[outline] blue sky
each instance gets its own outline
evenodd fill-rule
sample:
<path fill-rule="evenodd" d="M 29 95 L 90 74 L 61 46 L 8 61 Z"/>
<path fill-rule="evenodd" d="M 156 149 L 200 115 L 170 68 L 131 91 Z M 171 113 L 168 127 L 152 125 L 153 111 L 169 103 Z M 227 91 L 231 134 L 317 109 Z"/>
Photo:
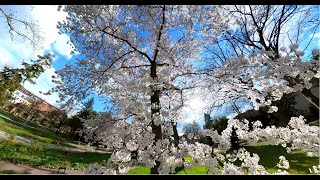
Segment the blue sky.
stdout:
<path fill-rule="evenodd" d="M 60 13 L 56 13 L 57 7 L 51 6 L 35 6 L 33 9 L 29 6 L 1 6 L 7 13 L 11 12 L 15 14 L 17 18 L 24 20 L 25 19 L 36 22 L 39 26 L 42 32 L 44 39 L 42 42 L 42 49 L 34 50 L 32 48 L 27 42 L 21 41 L 12 41 L 8 32 L 3 16 L 0 17 L 0 27 L 5 27 L 0 29 L 0 68 L 4 68 L 2 66 L 19 67 L 22 60 L 30 63 L 30 59 L 35 59 L 38 54 L 43 54 L 46 52 L 50 52 L 54 51 L 57 52 L 57 57 L 54 61 L 55 64 L 65 61 L 67 61 L 73 57 L 69 55 L 71 48 L 66 43 L 69 37 L 65 35 L 59 35 L 56 26 L 56 22 L 59 20 L 63 20 L 66 16 L 66 14 Z M 50 96 L 46 96 L 39 93 L 39 91 L 45 92 L 55 85 L 51 81 L 51 76 L 55 75 L 55 66 L 52 66 L 43 73 L 37 80 L 35 86 L 29 83 L 25 83 L 24 86 L 29 90 L 47 101 L 52 104 L 57 106 L 59 105 L 55 102 L 58 98 L 58 94 L 54 94 Z M 23 27 L 17 26 L 18 29 Z M 56 14 L 52 15 L 48 16 L 48 14 Z"/>
<path fill-rule="evenodd" d="M 59 35 L 56 27 L 57 21 L 61 21 L 65 19 L 66 13 L 57 11 L 57 6 L 35 6 L 32 8 L 29 6 L 0 6 L 7 12 L 13 11 L 17 17 L 22 19 L 27 18 L 36 21 L 43 32 L 44 40 L 42 49 L 35 51 L 24 42 L 18 41 L 12 42 L 8 33 L 8 29 L 4 28 L 0 28 L 0 70 L 5 66 L 18 67 L 22 60 L 29 61 L 36 58 L 36 55 L 52 52 L 57 56 L 52 63 L 52 67 L 46 70 L 37 80 L 35 85 L 28 83 L 23 84 L 27 89 L 54 105 L 59 106 L 56 102 L 58 99 L 58 95 L 54 94 L 49 96 L 44 95 L 38 92 L 40 91 L 45 92 L 55 86 L 51 81 L 51 76 L 55 75 L 55 71 L 63 68 L 66 63 L 72 63 L 79 54 L 69 55 L 72 49 L 66 42 L 70 39 L 66 34 Z M 196 114 L 191 114 L 186 118 L 186 122 L 190 122 L 196 120 L 200 122 L 201 126 L 203 125 L 203 112 L 201 109 L 202 105 L 201 100 L 198 98 L 192 100 L 192 106 L 195 110 Z M 103 108 L 101 97 L 95 94 L 94 94 L 86 99 L 93 97 L 95 100 L 94 109 L 101 112 Z M 314 43 L 311 44 L 310 48 L 316 47 L 320 47 L 320 32 L 317 32 Z M 0 27 L 6 27 L 4 18 L 0 16 Z M 216 112 L 216 116 L 226 113 L 224 107 L 220 112 Z M 181 131 L 181 125 L 178 130 Z M 305 44 L 308 41 L 304 41 Z"/>

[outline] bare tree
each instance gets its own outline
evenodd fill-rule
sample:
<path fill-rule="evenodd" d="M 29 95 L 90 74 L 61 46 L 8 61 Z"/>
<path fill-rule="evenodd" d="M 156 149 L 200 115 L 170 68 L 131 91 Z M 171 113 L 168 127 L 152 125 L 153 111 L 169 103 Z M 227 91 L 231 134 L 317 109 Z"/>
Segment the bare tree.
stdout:
<path fill-rule="evenodd" d="M 16 41 L 20 40 L 28 42 L 32 47 L 32 48 L 36 50 L 36 49 L 41 48 L 41 45 L 44 38 L 42 36 L 42 32 L 41 32 L 38 24 L 34 20 L 25 18 L 25 19 L 16 16 L 15 13 L 10 12 L 6 12 L 5 8 L 4 7 L 0 7 L 0 18 L 4 18 L 5 22 L 4 22 L 8 29 L 8 31 L 10 35 L 13 42 Z"/>

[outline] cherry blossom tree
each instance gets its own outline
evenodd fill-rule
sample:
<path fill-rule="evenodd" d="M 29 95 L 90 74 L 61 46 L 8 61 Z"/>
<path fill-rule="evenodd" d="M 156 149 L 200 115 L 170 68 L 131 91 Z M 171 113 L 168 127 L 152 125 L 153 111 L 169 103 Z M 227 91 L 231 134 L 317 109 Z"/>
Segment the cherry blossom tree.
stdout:
<path fill-rule="evenodd" d="M 182 117 L 181 109 L 189 103 L 195 92 L 200 92 L 206 95 L 209 100 L 225 96 L 221 89 L 247 96 L 255 100 L 255 107 L 265 106 L 278 99 L 285 93 L 296 91 L 308 86 L 310 78 L 319 76 L 317 58 L 305 63 L 300 60 L 301 52 L 294 46 L 286 54 L 270 62 L 270 57 L 275 56 L 269 51 L 262 51 L 255 55 L 236 58 L 213 71 L 204 71 L 200 66 L 196 66 L 205 47 L 209 46 L 212 40 L 217 39 L 225 31 L 230 20 L 223 10 L 217 6 L 169 6 L 165 5 L 157 6 L 70 6 L 58 7 L 69 13 L 66 21 L 60 22 L 58 26 L 62 33 L 67 33 L 75 47 L 83 56 L 59 71 L 60 84 L 55 90 L 65 92 L 61 95 L 73 95 L 74 101 L 80 101 L 92 93 L 108 95 L 118 110 L 113 117 L 109 114 L 102 114 L 84 122 L 84 133 L 88 139 L 93 139 L 107 146 L 112 153 L 105 169 L 94 166 L 88 167 L 88 173 L 101 173 L 114 174 L 126 172 L 128 167 L 141 163 L 151 167 L 151 174 L 161 174 L 176 173 L 176 168 L 191 165 L 183 157 L 190 155 L 194 160 L 193 164 L 207 165 L 210 173 L 235 174 L 268 174 L 262 165 L 258 165 L 259 156 L 242 149 L 230 154 L 225 154 L 230 148 L 230 138 L 232 130 L 235 127 L 239 138 L 252 142 L 269 139 L 275 140 L 274 144 L 290 144 L 290 150 L 301 149 L 314 153 L 319 146 L 316 142 L 319 128 L 305 125 L 302 117 L 292 119 L 287 127 L 281 129 L 273 127 L 261 130 L 259 122 L 254 123 L 254 130 L 249 130 L 248 124 L 237 120 L 230 120 L 227 128 L 219 135 L 217 131 L 211 130 L 204 131 L 204 135 L 211 137 L 219 146 L 213 147 L 199 143 L 189 143 L 184 139 L 179 139 L 176 126 L 177 120 Z M 279 173 L 286 173 L 285 169 L 289 169 L 289 164 L 284 157 L 279 157 Z M 282 81 L 285 76 L 295 77 L 299 74 L 301 82 L 290 85 Z M 231 163 L 238 159 L 243 162 L 240 167 Z M 277 108 L 271 106 L 269 111 L 273 111 Z M 116 164 L 116 168 L 112 169 L 110 164 Z M 301 143 L 309 140 L 309 144 Z M 214 153 L 216 150 L 223 153 Z M 263 87 L 259 88 L 255 83 Z M 294 140 L 300 139 L 299 143 Z M 223 167 L 222 171 L 218 166 Z"/>
<path fill-rule="evenodd" d="M 270 62 L 270 51 L 261 53 L 261 54 L 253 56 L 229 60 L 220 68 L 211 72 L 211 83 L 216 83 L 219 88 L 216 87 L 206 90 L 218 99 L 223 97 L 226 102 L 234 96 L 250 98 L 255 110 L 257 110 L 262 106 L 269 106 L 269 114 L 278 110 L 272 103 L 281 99 L 284 93 L 288 94 L 292 92 L 303 91 L 305 88 L 310 89 L 313 85 L 309 82 L 314 78 L 319 78 L 319 60 L 317 57 L 318 52 L 315 48 L 313 58 L 305 62 L 301 60 L 300 54 L 305 52 L 297 51 L 297 46 L 291 46 L 284 55 Z M 220 77 L 224 77 L 224 83 L 217 84 L 221 81 Z M 227 97 L 229 93 L 232 97 Z M 318 103 L 314 105 L 318 108 Z"/>
<path fill-rule="evenodd" d="M 178 138 L 175 119 L 179 116 L 178 112 L 189 97 L 183 94 L 196 86 L 195 81 L 185 78 L 185 74 L 196 73 L 196 69 L 193 65 L 193 61 L 199 59 L 198 54 L 204 42 L 203 34 L 212 35 L 219 25 L 218 11 L 214 11 L 216 6 L 104 6 L 65 6 L 63 10 L 69 13 L 67 20 L 58 25 L 62 32 L 70 34 L 72 42 L 80 53 L 85 55 L 85 59 L 78 59 L 76 63 L 67 65 L 65 69 L 58 72 L 63 82 L 57 89 L 80 99 L 84 98 L 90 93 L 107 94 L 119 109 L 118 116 L 120 120 L 130 119 L 145 126 L 151 128 L 150 140 L 148 144 L 153 144 L 152 151 L 155 164 L 152 168 L 152 174 L 157 173 L 162 157 L 158 156 L 160 149 L 155 148 L 164 145 L 161 140 L 164 132 L 169 133 L 177 144 Z"/>
<path fill-rule="evenodd" d="M 225 14 L 232 17 L 232 21 L 227 24 L 225 33 L 218 39 L 213 39 L 209 45 L 205 47 L 204 57 L 208 66 L 207 70 L 211 71 L 224 66 L 229 66 L 233 63 L 232 60 L 236 58 L 235 67 L 239 65 L 238 57 L 246 59 L 253 54 L 260 54 L 260 51 L 271 52 L 265 55 L 270 58 L 265 58 L 265 63 L 273 63 L 288 52 L 298 51 L 299 59 L 317 59 L 317 50 L 315 50 L 313 57 L 308 54 L 304 55 L 304 51 L 315 43 L 315 35 L 319 26 L 319 14 L 316 6 L 288 5 L 249 5 L 243 6 L 235 5 L 233 6 L 223 6 L 222 8 Z M 216 102 L 214 106 L 230 103 L 237 113 L 239 113 L 236 103 L 247 96 L 236 91 L 231 92 L 222 92 L 228 97 Z M 319 109 L 319 98 L 312 94 L 309 88 L 303 88 L 299 90 L 306 99 Z M 282 81 L 287 81 L 290 87 L 298 86 L 304 80 L 299 74 L 293 77 L 289 75 L 281 76 Z M 249 75 L 245 81 L 243 75 L 236 75 L 234 80 L 250 88 L 258 83 L 250 80 Z M 308 70 L 316 74 L 316 68 L 312 68 Z M 291 47 L 285 50 L 291 43 Z M 273 67 L 277 68 L 278 66 Z"/>

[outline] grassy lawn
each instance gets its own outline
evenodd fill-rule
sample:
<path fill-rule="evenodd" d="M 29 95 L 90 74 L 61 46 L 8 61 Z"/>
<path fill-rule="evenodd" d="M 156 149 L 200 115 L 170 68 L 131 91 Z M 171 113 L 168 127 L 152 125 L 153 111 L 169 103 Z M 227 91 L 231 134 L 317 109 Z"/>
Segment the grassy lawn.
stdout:
<path fill-rule="evenodd" d="M 58 144 L 63 145 L 69 147 L 74 147 L 66 142 L 66 140 L 62 138 L 55 135 L 55 134 L 43 132 L 42 130 L 35 129 L 28 127 L 23 126 L 19 124 L 15 124 L 14 122 L 6 120 L 6 119 L 0 117 L 0 130 L 4 131 L 8 133 L 14 137 L 17 135 L 36 140 L 40 142 L 46 143 L 49 144 Z"/>
<path fill-rule="evenodd" d="M 51 134 L 51 133 L 54 134 L 54 131 L 50 129 L 43 127 L 42 126 L 30 121 L 28 121 L 19 117 L 16 116 L 12 114 L 7 112 L 0 109 L 0 114 L 4 115 L 10 118 L 19 123 L 28 125 L 35 128 L 40 129 L 46 133 Z"/>
<path fill-rule="evenodd" d="M 129 170 L 128 173 L 129 174 L 150 174 L 151 172 L 149 167 L 141 166 L 134 168 Z"/>
<path fill-rule="evenodd" d="M 288 171 L 289 174 L 308 174 L 310 173 L 308 169 L 310 167 L 319 165 L 319 158 L 317 157 L 311 157 L 307 156 L 305 152 L 299 151 L 294 151 L 290 153 L 287 153 L 286 149 L 281 146 L 263 145 L 265 146 L 250 146 L 245 148 L 249 151 L 249 152 L 258 154 L 259 155 L 261 159 L 260 158 L 259 164 L 263 165 L 266 168 L 268 172 L 273 173 L 271 172 L 276 172 L 277 169 L 275 167 L 276 165 L 279 161 L 279 156 L 284 156 L 288 160 L 290 165 L 290 169 Z"/>
<path fill-rule="evenodd" d="M 264 166 L 269 173 L 272 173 L 278 171 L 275 167 L 279 160 L 279 156 L 284 156 L 288 160 L 290 164 L 290 168 L 288 171 L 289 174 L 309 174 L 308 168 L 319 165 L 319 158 L 315 157 L 311 157 L 307 156 L 305 152 L 299 151 L 294 151 L 290 153 L 287 153 L 285 148 L 281 146 L 273 146 L 266 143 L 260 143 L 253 146 L 249 146 L 245 147 L 249 152 L 258 154 L 260 158 L 259 164 Z M 186 168 L 185 171 L 180 171 L 176 174 L 207 174 L 207 168 L 203 166 L 192 166 Z M 150 168 L 146 167 L 138 167 L 128 171 L 128 174 L 150 174 Z"/>
<path fill-rule="evenodd" d="M 59 167 L 64 166 L 68 169 L 72 169 L 81 170 L 85 169 L 89 164 L 94 163 L 102 164 L 104 160 L 106 160 L 111 156 L 107 153 L 85 152 L 66 152 L 58 150 L 48 148 L 43 146 L 39 146 L 39 144 L 26 145 L 17 143 L 7 140 L 0 140 L 0 160 L 4 161 L 8 161 L 15 164 L 21 164 L 30 166 L 35 167 L 41 167 L 55 169 Z"/>

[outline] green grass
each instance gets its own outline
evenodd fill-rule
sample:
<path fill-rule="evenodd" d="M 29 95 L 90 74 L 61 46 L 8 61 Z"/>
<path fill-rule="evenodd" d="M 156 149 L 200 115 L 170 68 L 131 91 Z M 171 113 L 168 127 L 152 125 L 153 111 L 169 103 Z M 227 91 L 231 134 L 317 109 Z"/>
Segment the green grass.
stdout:
<path fill-rule="evenodd" d="M 207 174 L 208 170 L 209 169 L 203 166 L 191 166 L 186 168 L 185 169 L 184 171 L 182 170 L 177 173 L 178 174 L 189 174 L 187 175 L 192 174 Z"/>
<path fill-rule="evenodd" d="M 272 173 L 277 171 L 276 166 L 275 168 L 276 165 L 279 161 L 279 156 L 283 156 L 289 161 L 290 167 L 288 171 L 289 174 L 309 174 L 309 172 L 308 168 L 319 165 L 319 158 L 317 157 L 311 157 L 307 156 L 305 152 L 299 151 L 294 151 L 290 153 L 287 153 L 286 149 L 281 146 L 263 145 L 265 146 L 250 146 L 245 148 L 249 151 L 249 152 L 259 154 L 260 158 L 259 164 L 263 165 L 266 169 L 268 172 Z"/>
<path fill-rule="evenodd" d="M 4 111 L 0 109 L 0 114 L 4 115 L 10 118 L 19 123 L 25 124 L 35 128 L 40 129 L 50 134 L 50 133 L 54 133 L 53 131 L 43 127 L 37 124 L 30 121 L 28 121 L 19 117 L 16 116 L 8 112 Z"/>
<path fill-rule="evenodd" d="M 139 166 L 139 167 L 132 169 L 131 168 L 128 172 L 128 174 L 150 174 L 151 172 L 150 168 L 148 167 L 143 166 Z"/>
<path fill-rule="evenodd" d="M 48 136 L 53 137 L 59 139 L 63 141 L 68 141 L 72 142 L 68 139 L 66 139 L 56 135 L 54 130 L 50 129 L 51 128 L 44 127 L 35 123 L 36 122 L 28 121 L 26 120 L 16 116 L 12 114 L 7 112 L 0 109 L 0 114 L 4 115 L 14 120 L 14 122 L 10 121 L 12 123 L 19 126 L 23 126 L 20 124 L 24 124 L 28 126 L 30 126 L 33 128 L 28 128 L 33 130 L 35 129 L 40 132 L 47 135 Z M 23 127 L 25 127 L 24 125 Z"/>
<path fill-rule="evenodd" d="M 67 140 L 62 139 L 62 138 L 50 133 L 46 133 L 40 130 L 31 128 L 30 127 L 26 127 L 19 124 L 16 124 L 13 122 L 0 117 L 0 130 L 4 131 L 10 134 L 10 135 L 14 137 L 18 135 L 24 137 L 34 139 L 34 140 L 48 144 L 60 144 L 67 147 L 75 147 L 65 142 Z"/>
<path fill-rule="evenodd" d="M 290 167 L 288 171 L 289 174 L 310 174 L 308 168 L 319 165 L 319 158 L 315 157 L 311 157 L 307 156 L 305 152 L 299 151 L 294 151 L 288 154 L 284 147 L 280 146 L 273 146 L 266 142 L 262 142 L 255 145 L 247 146 L 245 147 L 251 154 L 254 153 L 258 154 L 260 158 L 259 164 L 264 166 L 269 173 L 273 173 L 277 171 L 276 165 L 279 161 L 279 156 L 284 156 L 289 161 Z M 185 168 L 185 171 L 180 171 L 176 174 L 207 174 L 207 168 L 203 166 L 192 166 Z M 150 168 L 142 166 L 138 167 L 130 170 L 129 169 L 128 174 L 150 174 Z M 191 156 L 184 159 L 192 162 Z"/>
<path fill-rule="evenodd" d="M 73 169 L 80 170 L 85 169 L 88 165 L 93 163 L 102 164 L 104 160 L 107 160 L 111 155 L 106 153 L 86 152 L 67 152 L 59 150 L 54 149 L 50 149 L 44 146 L 40 146 L 39 144 L 35 143 L 31 145 L 20 144 L 7 140 L 0 140 L 0 160 L 4 161 L 8 161 L 15 164 L 20 164 L 27 165 L 33 167 L 42 167 L 47 168 L 56 169 L 63 166 L 69 169 Z"/>

